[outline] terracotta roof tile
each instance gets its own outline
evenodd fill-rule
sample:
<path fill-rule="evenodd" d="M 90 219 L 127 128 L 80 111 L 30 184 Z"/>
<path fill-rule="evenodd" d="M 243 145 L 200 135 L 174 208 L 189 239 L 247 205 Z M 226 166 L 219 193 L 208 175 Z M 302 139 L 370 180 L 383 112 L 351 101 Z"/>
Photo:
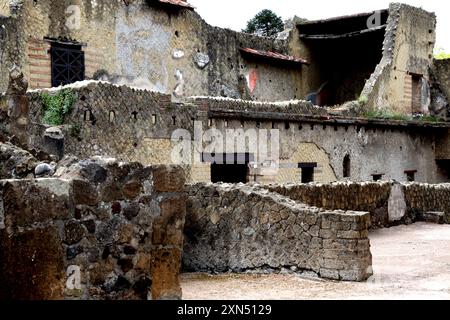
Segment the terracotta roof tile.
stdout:
<path fill-rule="evenodd" d="M 290 56 L 270 51 L 265 51 L 248 48 L 241 48 L 240 50 L 245 53 L 255 56 L 263 57 L 271 59 L 280 60 L 293 63 L 300 64 L 309 64 L 309 62 L 302 58 L 298 57 Z"/>

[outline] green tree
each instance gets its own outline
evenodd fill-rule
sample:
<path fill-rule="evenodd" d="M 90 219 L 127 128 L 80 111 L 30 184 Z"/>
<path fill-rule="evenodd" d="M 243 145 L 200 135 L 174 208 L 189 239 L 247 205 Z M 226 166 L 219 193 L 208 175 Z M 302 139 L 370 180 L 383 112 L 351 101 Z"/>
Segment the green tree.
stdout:
<path fill-rule="evenodd" d="M 248 22 L 246 28 L 242 30 L 243 32 L 268 37 L 275 37 L 278 33 L 283 31 L 284 27 L 283 20 L 272 11 L 267 9 L 264 9 Z"/>

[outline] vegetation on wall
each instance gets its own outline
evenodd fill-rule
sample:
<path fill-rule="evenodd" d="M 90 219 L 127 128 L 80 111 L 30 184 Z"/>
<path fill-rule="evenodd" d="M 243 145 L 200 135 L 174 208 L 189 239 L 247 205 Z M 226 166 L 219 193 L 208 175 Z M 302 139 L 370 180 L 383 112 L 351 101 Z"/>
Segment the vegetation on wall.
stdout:
<path fill-rule="evenodd" d="M 444 120 L 435 116 L 419 115 L 415 116 L 411 115 L 407 115 L 388 111 L 383 111 L 379 110 L 377 111 L 369 111 L 364 113 L 364 117 L 370 120 L 384 120 L 409 121 L 432 122 L 439 122 Z"/>
<path fill-rule="evenodd" d="M 283 20 L 272 11 L 267 9 L 265 9 L 258 13 L 255 17 L 248 21 L 247 26 L 242 32 L 268 37 L 276 37 L 278 33 L 282 32 L 284 29 L 284 25 Z"/>
<path fill-rule="evenodd" d="M 48 125 L 52 125 L 56 126 L 64 124 L 65 117 L 72 111 L 73 105 L 76 101 L 76 96 L 72 91 L 68 89 L 63 90 L 59 91 L 55 94 L 43 93 L 41 95 L 42 108 L 44 113 L 43 118 L 43 123 Z"/>

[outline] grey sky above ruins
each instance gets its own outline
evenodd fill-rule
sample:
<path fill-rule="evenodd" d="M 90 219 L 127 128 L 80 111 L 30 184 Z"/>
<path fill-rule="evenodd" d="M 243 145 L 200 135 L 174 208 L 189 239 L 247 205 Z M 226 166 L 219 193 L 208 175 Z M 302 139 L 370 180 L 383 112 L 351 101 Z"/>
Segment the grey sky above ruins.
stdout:
<path fill-rule="evenodd" d="M 312 1 L 290 0 L 229 0 L 225 1 L 209 0 L 190 0 L 188 1 L 196 7 L 198 13 L 209 23 L 213 25 L 236 30 L 240 30 L 245 27 L 247 21 L 253 17 L 259 11 L 267 8 L 272 10 L 285 19 L 291 18 L 295 15 L 312 20 L 332 17 L 370 11 L 387 8 L 392 0 L 372 0 L 368 1 L 352 0 L 341 0 L 337 1 L 329 0 L 316 0 Z M 398 2 L 405 3 L 425 9 L 436 13 L 438 21 L 437 32 L 437 41 L 436 48 L 442 48 L 450 53 L 450 37 L 448 33 L 450 30 L 450 5 L 448 1 L 438 0 L 403 0 Z"/>

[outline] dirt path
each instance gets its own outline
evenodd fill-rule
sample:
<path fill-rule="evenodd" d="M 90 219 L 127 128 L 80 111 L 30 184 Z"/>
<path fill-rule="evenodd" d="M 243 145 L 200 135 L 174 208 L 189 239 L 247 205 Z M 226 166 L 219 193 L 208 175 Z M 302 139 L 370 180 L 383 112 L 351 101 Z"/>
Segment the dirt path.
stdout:
<path fill-rule="evenodd" d="M 294 275 L 228 275 L 212 276 L 201 274 L 186 274 L 182 275 L 183 298 L 187 300 L 194 299 L 216 299 L 220 300 L 237 299 L 266 299 L 270 300 L 283 299 L 430 299 L 450 299 L 450 225 L 441 225 L 419 223 L 409 226 L 403 226 L 375 231 L 370 235 L 372 247 L 374 276 L 364 283 L 338 282 L 304 278 Z"/>

